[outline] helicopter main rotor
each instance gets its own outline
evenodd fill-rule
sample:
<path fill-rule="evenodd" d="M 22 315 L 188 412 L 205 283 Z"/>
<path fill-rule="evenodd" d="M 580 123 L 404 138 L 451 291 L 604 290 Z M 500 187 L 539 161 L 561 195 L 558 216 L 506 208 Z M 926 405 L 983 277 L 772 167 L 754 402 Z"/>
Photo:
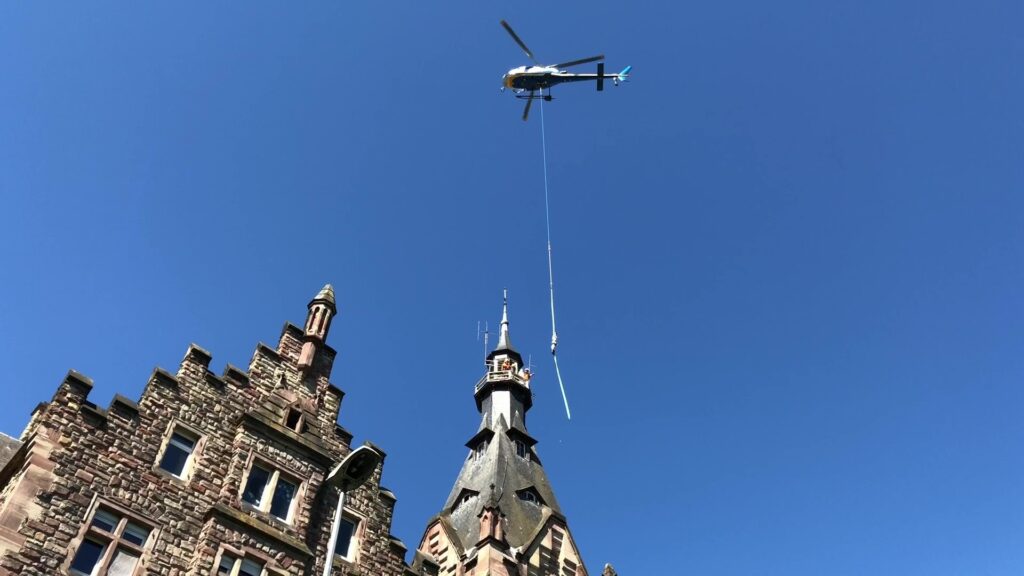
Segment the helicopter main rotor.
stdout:
<path fill-rule="evenodd" d="M 532 52 L 515 32 L 509 24 L 505 20 L 501 20 L 501 24 L 508 33 L 534 64 L 538 66 L 543 66 L 537 60 Z M 585 58 L 551 65 L 546 67 L 559 68 L 566 68 L 579 65 L 597 61 L 605 59 L 603 54 Z"/>

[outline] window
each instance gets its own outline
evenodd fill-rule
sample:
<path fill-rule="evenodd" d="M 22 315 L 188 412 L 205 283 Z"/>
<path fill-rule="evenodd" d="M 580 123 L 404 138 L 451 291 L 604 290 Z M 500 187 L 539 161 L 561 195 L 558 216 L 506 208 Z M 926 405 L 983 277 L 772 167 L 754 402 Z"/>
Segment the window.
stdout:
<path fill-rule="evenodd" d="M 298 491 L 299 483 L 283 475 L 279 471 L 254 463 L 251 467 L 242 494 L 242 500 L 261 511 L 266 512 L 283 521 L 290 522 L 292 514 L 293 505 Z"/>
<path fill-rule="evenodd" d="M 482 459 L 487 450 L 488 442 L 485 440 L 480 442 L 477 446 L 475 453 L 475 457 L 477 460 Z"/>
<path fill-rule="evenodd" d="M 257 507 L 261 506 L 264 495 L 271 476 L 271 472 L 261 467 L 253 465 L 250 470 L 249 474 L 242 497 L 243 501 Z"/>
<path fill-rule="evenodd" d="M 270 513 L 274 516 L 286 521 L 288 520 L 290 512 L 291 504 L 297 491 L 297 486 L 285 479 L 279 478 L 274 490 L 273 497 L 271 502 Z"/>
<path fill-rule="evenodd" d="M 131 576 L 135 571 L 153 531 L 151 526 L 137 519 L 105 507 L 100 507 L 95 510 L 92 518 L 85 531 L 84 537 L 71 562 L 70 573 L 76 576 Z"/>
<path fill-rule="evenodd" d="M 528 502 L 537 505 L 544 503 L 534 488 L 526 488 L 528 489 L 521 490 L 517 492 L 517 497 L 524 502 Z"/>
<path fill-rule="evenodd" d="M 479 494 L 476 492 L 468 489 L 464 489 L 457 498 L 452 508 L 453 511 L 468 503 L 474 499 Z"/>
<path fill-rule="evenodd" d="M 358 521 L 346 516 L 342 516 L 339 526 L 338 537 L 336 542 L 335 555 L 347 561 L 351 562 L 355 562 L 355 553 L 358 549 L 358 541 L 356 537 L 358 525 Z"/>
<path fill-rule="evenodd" d="M 529 450 L 525 442 L 517 439 L 513 442 L 515 442 L 515 447 L 517 456 L 525 459 L 529 459 Z"/>
<path fill-rule="evenodd" d="M 304 431 L 304 418 L 302 412 L 295 408 L 290 408 L 286 416 L 285 425 L 290 429 L 300 433 Z"/>
<path fill-rule="evenodd" d="M 71 565 L 71 570 L 73 574 L 84 574 L 91 575 L 99 563 L 105 549 L 105 545 L 90 539 L 86 539 L 81 544 Z"/>
<path fill-rule="evenodd" d="M 248 558 L 239 558 L 230 554 L 224 553 L 221 558 L 216 573 L 217 576 L 262 576 L 266 573 L 264 564 Z"/>
<path fill-rule="evenodd" d="M 198 440 L 197 436 L 179 427 L 175 427 L 167 441 L 159 464 L 160 468 L 180 478 L 184 478 L 188 475 L 188 471 Z"/>

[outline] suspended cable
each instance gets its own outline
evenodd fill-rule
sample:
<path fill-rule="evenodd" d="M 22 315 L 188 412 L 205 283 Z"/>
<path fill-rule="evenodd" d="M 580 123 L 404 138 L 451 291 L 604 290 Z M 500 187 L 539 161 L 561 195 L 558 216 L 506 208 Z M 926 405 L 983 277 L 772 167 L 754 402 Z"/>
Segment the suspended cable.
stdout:
<path fill-rule="evenodd" d="M 554 294 L 551 233 L 549 199 L 549 191 L 546 146 L 546 131 L 544 117 L 544 99 L 542 90 L 540 100 L 543 166 L 547 244 L 547 248 L 549 279 L 549 288 L 552 334 L 551 351 L 557 378 L 565 406 L 567 418 L 571 420 L 571 414 L 563 382 L 557 362 L 557 334 L 555 316 L 555 305 Z"/>
<path fill-rule="evenodd" d="M 571 420 L 571 416 L 564 386 L 562 383 L 562 379 L 559 368 L 557 360 L 557 355 L 552 355 L 554 363 L 556 374 L 561 390 L 562 395 L 566 410 L 567 415 L 567 419 Z"/>

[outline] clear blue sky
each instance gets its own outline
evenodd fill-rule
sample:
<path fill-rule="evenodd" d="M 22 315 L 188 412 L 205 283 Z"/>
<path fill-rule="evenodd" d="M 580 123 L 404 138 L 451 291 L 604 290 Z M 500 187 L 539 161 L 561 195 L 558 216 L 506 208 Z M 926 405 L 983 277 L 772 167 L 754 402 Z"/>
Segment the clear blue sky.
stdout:
<path fill-rule="evenodd" d="M 330 340 L 340 353 L 333 380 L 347 392 L 341 424 L 389 451 L 384 481 L 399 497 L 394 532 L 413 547 L 453 483 L 477 420 L 471 389 L 481 372 L 477 320 L 498 321 L 502 287 L 510 288 L 513 341 L 539 368 L 530 428 L 592 574 L 611 561 L 623 575 L 1016 575 L 1024 571 L 1024 103 L 1024 5 L 1018 1 L 445 2 L 4 3 L 0 8 L 0 360 L 4 398 L 0 430 L 17 435 L 37 402 L 48 399 L 68 367 L 95 378 L 92 400 L 105 406 L 115 391 L 136 398 L 154 364 L 174 369 L 192 340 L 212 351 L 217 372 L 227 363 L 245 366 L 257 341 L 274 342 L 283 321 L 302 322 L 307 300 L 326 282 L 335 283 L 341 311 Z M 550 365 L 539 122 L 520 122 L 521 103 L 498 91 L 500 75 L 525 59 L 497 23 L 508 18 L 543 61 L 559 61 L 605 52 L 610 69 L 635 65 L 633 81 L 600 94 L 585 85 L 558 88 L 547 112 L 561 359 L 575 415 L 567 423 Z"/>

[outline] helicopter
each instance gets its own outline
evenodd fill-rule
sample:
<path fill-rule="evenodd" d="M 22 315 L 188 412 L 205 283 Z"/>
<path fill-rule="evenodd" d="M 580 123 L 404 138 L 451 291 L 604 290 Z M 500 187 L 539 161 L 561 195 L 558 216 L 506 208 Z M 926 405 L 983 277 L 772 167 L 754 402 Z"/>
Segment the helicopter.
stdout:
<path fill-rule="evenodd" d="M 611 79 L 616 87 L 621 82 L 626 82 L 633 66 L 628 66 L 617 74 L 604 74 L 604 54 L 551 65 L 541 65 L 535 58 L 531 51 L 505 20 L 501 20 L 501 24 L 508 33 L 534 64 L 533 66 L 521 66 L 510 70 L 502 76 L 502 92 L 507 88 L 512 90 L 517 98 L 526 100 L 522 120 L 527 121 L 533 100 L 541 98 L 547 101 L 552 101 L 551 87 L 557 84 L 594 80 L 598 91 L 603 91 L 605 79 Z M 598 61 L 596 74 L 570 73 L 563 69 Z"/>

